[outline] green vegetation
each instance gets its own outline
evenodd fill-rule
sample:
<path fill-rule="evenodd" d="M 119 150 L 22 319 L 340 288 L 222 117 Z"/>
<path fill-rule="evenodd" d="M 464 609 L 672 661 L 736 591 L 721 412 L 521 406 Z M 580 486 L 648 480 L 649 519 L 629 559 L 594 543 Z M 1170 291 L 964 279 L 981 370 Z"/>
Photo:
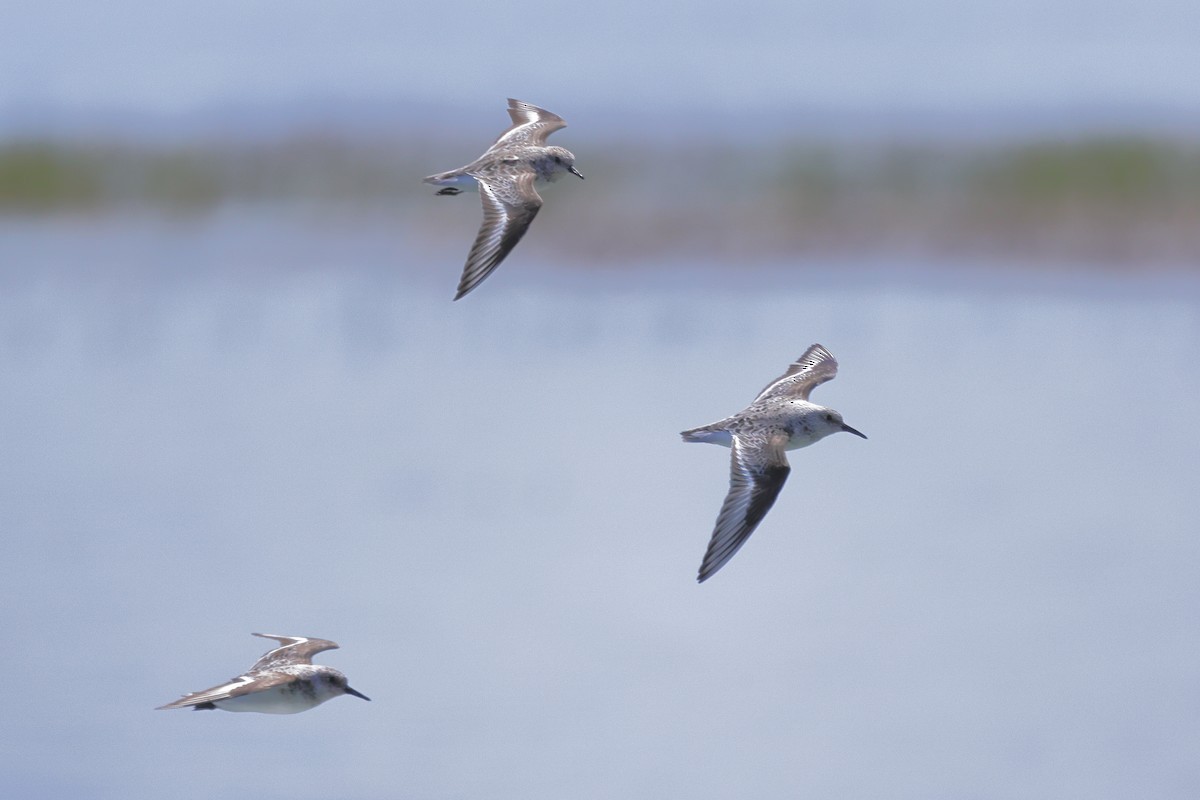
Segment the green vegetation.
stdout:
<path fill-rule="evenodd" d="M 966 251 L 1001 257 L 1071 259 L 1121 263 L 1156 261 L 1200 263 L 1200 145 L 1118 138 L 949 148 L 908 146 L 856 153 L 792 152 L 779 185 L 806 240 L 837 244 L 852 239 L 859 249 L 894 249 L 899 246 L 922 251 Z"/>
<path fill-rule="evenodd" d="M 85 150 L 64 148 L 42 143 L 19 143 L 0 149 L 0 210 L 15 209 L 34 211 L 51 211 L 66 208 L 96 205 L 104 199 L 104 164 L 97 154 Z"/>
<path fill-rule="evenodd" d="M 358 202 L 396 198 L 399 184 L 409 179 L 383 149 L 315 139 L 259 145 L 196 145 L 174 148 L 145 148 L 126 145 L 65 145 L 23 141 L 0 146 L 0 213 L 51 213 L 103 208 L 155 208 L 171 214 L 205 211 L 225 202 L 286 202 L 305 199 L 335 202 Z"/>
<path fill-rule="evenodd" d="M 977 191 L 995 194 L 1011 202 L 1029 204 L 1044 208 L 1058 208 L 1096 204 L 1133 209 L 1141 205 L 1162 203 L 1182 199 L 1190 191 L 1192 201 L 1197 200 L 1198 178 L 1196 153 L 1187 153 L 1142 140 L 1110 140 L 1072 144 L 1038 144 L 991 156 L 972 170 L 970 177 Z"/>
<path fill-rule="evenodd" d="M 642 155 L 646 163 L 630 163 L 603 145 L 577 146 L 590 178 L 585 189 L 572 193 L 572 203 L 587 210 L 569 230 L 577 252 L 608 257 L 632 253 L 752 252 L 857 251 L 970 252 L 999 257 L 1142 261 L 1200 262 L 1200 143 L 1134 138 L 989 144 L 841 145 L 833 142 L 753 149 L 732 144 L 697 144 Z M 332 138 L 304 137 L 256 144 L 218 142 L 170 147 L 32 142 L 0 143 L 0 214 L 54 214 L 129 209 L 150 210 L 172 215 L 203 213 L 226 203 L 309 204 L 403 215 L 420 236 L 439 227 L 419 177 L 463 158 L 433 152 L 422 142 L 349 142 Z"/>

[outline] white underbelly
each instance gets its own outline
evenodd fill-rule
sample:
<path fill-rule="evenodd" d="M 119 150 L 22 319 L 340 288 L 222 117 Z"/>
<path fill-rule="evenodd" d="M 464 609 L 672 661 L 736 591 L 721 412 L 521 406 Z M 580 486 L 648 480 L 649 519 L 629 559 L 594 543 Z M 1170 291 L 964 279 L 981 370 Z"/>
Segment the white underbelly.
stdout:
<path fill-rule="evenodd" d="M 255 692 L 219 701 L 213 703 L 220 709 L 233 712 L 252 712 L 274 714 L 285 714 L 298 713 L 314 707 L 320 703 L 309 695 L 298 692 L 284 692 L 274 689 L 261 692 Z"/>

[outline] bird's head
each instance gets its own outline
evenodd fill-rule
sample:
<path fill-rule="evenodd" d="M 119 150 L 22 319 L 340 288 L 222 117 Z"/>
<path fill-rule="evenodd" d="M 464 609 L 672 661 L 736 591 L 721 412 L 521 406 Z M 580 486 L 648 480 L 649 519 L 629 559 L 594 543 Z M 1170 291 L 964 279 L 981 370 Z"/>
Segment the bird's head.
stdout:
<path fill-rule="evenodd" d="M 866 439 L 866 435 L 845 423 L 840 413 L 832 409 L 821 409 L 815 420 L 813 429 L 815 433 L 822 437 L 839 432 L 847 432 Z"/>
<path fill-rule="evenodd" d="M 325 675 L 325 680 L 332 690 L 334 694 L 348 694 L 370 702 L 370 698 L 361 693 L 349 686 L 347 677 L 339 672 L 330 672 Z"/>
<path fill-rule="evenodd" d="M 581 179 L 585 177 L 574 167 L 575 159 L 575 155 L 565 148 L 554 146 L 546 148 L 549 161 L 550 171 L 554 177 L 557 177 L 557 173 L 563 171 L 569 172 Z"/>

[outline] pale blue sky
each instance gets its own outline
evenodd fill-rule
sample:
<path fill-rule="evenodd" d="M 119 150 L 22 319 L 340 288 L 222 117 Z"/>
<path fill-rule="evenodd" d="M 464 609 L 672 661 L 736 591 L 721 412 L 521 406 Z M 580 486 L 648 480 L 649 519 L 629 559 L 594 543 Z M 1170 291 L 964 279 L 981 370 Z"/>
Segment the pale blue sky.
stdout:
<path fill-rule="evenodd" d="M 0 108 L 37 104 L 76 110 L 117 108 L 147 112 L 173 112 L 229 102 L 289 102 L 310 97 L 340 97 L 370 101 L 439 100 L 472 107 L 512 94 L 561 104 L 568 97 L 580 106 L 625 100 L 635 106 L 661 103 L 704 108 L 718 103 L 762 109 L 777 104 L 812 104 L 856 108 L 886 106 L 962 109 L 1060 104 L 1200 108 L 1200 5 L 1186 0 L 1132 0 L 1117 2 L 1006 0 L 955 1 L 771 2 L 735 9 L 729 3 L 621 0 L 596 3 L 396 2 L 392 0 L 349 0 L 345 2 L 211 0 L 187 3 L 128 0 L 113 3 L 19 2 L 3 8 L 6 46 L 0 49 Z M 537 59 L 527 68 L 510 62 L 518 49 Z"/>

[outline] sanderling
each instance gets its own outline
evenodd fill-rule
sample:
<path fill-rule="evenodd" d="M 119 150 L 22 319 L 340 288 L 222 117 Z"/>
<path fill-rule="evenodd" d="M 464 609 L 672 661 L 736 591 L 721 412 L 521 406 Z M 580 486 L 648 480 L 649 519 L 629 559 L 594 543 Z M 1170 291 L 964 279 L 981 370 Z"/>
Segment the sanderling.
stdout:
<path fill-rule="evenodd" d="M 348 694 L 367 700 L 371 699 L 349 686 L 345 675 L 332 667 L 311 664 L 312 655 L 339 647 L 335 642 L 321 639 L 256 633 L 252 635 L 279 641 L 282 645 L 267 652 L 244 674 L 224 684 L 190 694 L 159 708 L 159 710 L 192 707 L 197 710 L 219 709 L 236 712 L 255 712 L 275 714 L 288 714 L 306 711 L 336 696 Z"/>
<path fill-rule="evenodd" d="M 459 299 L 476 287 L 494 270 L 523 237 L 543 202 L 534 187 L 535 181 L 553 182 L 565 171 L 582 179 L 583 175 L 574 166 L 575 156 L 565 148 L 545 145 L 547 136 L 567 125 L 561 117 L 528 103 L 509 98 L 508 112 L 514 122 L 481 157 L 463 167 L 424 178 L 424 182 L 444 187 L 436 194 L 455 195 L 467 190 L 480 192 L 483 210 L 483 222 L 469 253 L 455 298 Z"/>
<path fill-rule="evenodd" d="M 839 412 L 807 402 L 813 388 L 837 376 L 837 363 L 833 356 L 819 344 L 814 344 L 790 366 L 785 374 L 768 385 L 746 409 L 715 423 L 682 432 L 683 440 L 690 442 L 707 442 L 732 447 L 730 488 L 720 512 L 698 575 L 698 581 L 703 582 L 723 566 L 746 541 L 774 503 L 790 472 L 785 451 L 805 447 L 833 433 L 844 431 L 866 438 L 864 434 L 845 424 Z"/>

